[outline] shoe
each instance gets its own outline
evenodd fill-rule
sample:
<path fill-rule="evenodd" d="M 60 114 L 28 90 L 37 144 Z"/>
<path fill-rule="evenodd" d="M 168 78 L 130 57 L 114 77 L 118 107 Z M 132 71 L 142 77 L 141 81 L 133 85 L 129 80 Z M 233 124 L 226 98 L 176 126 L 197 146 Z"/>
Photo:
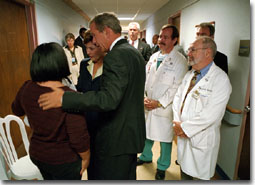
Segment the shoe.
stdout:
<path fill-rule="evenodd" d="M 152 161 L 144 161 L 139 158 L 137 158 L 137 166 L 141 165 L 145 163 L 152 163 Z"/>
<path fill-rule="evenodd" d="M 165 171 L 163 170 L 157 169 L 157 171 L 155 177 L 156 180 L 164 180 L 165 178 Z"/>

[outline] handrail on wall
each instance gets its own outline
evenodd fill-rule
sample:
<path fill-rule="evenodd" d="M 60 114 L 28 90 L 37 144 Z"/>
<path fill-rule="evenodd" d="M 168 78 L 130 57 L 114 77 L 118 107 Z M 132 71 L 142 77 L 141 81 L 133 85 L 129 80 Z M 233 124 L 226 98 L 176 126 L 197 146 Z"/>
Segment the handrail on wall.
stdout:
<path fill-rule="evenodd" d="M 242 110 L 235 109 L 228 105 L 227 105 L 226 109 L 230 112 L 234 114 L 242 114 Z"/>

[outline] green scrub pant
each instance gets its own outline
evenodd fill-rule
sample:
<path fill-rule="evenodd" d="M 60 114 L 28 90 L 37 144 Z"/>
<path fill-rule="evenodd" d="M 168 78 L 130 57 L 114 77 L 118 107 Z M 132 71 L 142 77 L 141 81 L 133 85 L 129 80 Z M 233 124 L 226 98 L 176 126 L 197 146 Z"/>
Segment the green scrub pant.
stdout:
<path fill-rule="evenodd" d="M 171 160 L 172 143 L 160 142 L 160 156 L 157 161 L 157 169 L 163 170 L 164 171 L 170 166 Z M 144 149 L 141 155 L 139 156 L 140 160 L 147 161 L 152 161 L 152 157 L 153 155 L 152 151 L 152 147 L 154 143 L 154 141 L 147 139 L 146 138 Z"/>

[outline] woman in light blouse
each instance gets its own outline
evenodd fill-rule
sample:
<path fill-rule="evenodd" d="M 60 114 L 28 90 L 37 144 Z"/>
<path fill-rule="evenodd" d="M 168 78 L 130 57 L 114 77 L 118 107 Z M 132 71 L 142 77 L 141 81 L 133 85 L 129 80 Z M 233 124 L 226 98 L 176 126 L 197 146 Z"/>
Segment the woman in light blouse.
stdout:
<path fill-rule="evenodd" d="M 65 37 L 65 40 L 67 44 L 65 47 L 63 47 L 64 50 L 68 60 L 68 63 L 71 74 L 69 77 L 76 86 L 77 84 L 81 60 L 85 59 L 84 58 L 83 52 L 81 47 L 77 45 L 74 45 L 75 37 L 72 33 L 68 33 Z"/>

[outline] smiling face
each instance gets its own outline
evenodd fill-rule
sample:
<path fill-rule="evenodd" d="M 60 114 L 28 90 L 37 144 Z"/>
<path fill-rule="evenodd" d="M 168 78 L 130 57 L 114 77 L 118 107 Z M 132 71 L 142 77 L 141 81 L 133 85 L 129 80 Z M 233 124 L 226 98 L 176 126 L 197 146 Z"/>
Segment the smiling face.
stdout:
<path fill-rule="evenodd" d="M 109 50 L 110 46 L 109 42 L 108 44 L 108 39 L 107 34 L 105 30 L 106 28 L 101 32 L 100 33 L 98 29 L 97 29 L 96 25 L 93 21 L 90 25 L 90 29 L 91 33 L 93 36 L 93 44 L 97 45 L 101 47 L 102 51 L 107 52 Z"/>

